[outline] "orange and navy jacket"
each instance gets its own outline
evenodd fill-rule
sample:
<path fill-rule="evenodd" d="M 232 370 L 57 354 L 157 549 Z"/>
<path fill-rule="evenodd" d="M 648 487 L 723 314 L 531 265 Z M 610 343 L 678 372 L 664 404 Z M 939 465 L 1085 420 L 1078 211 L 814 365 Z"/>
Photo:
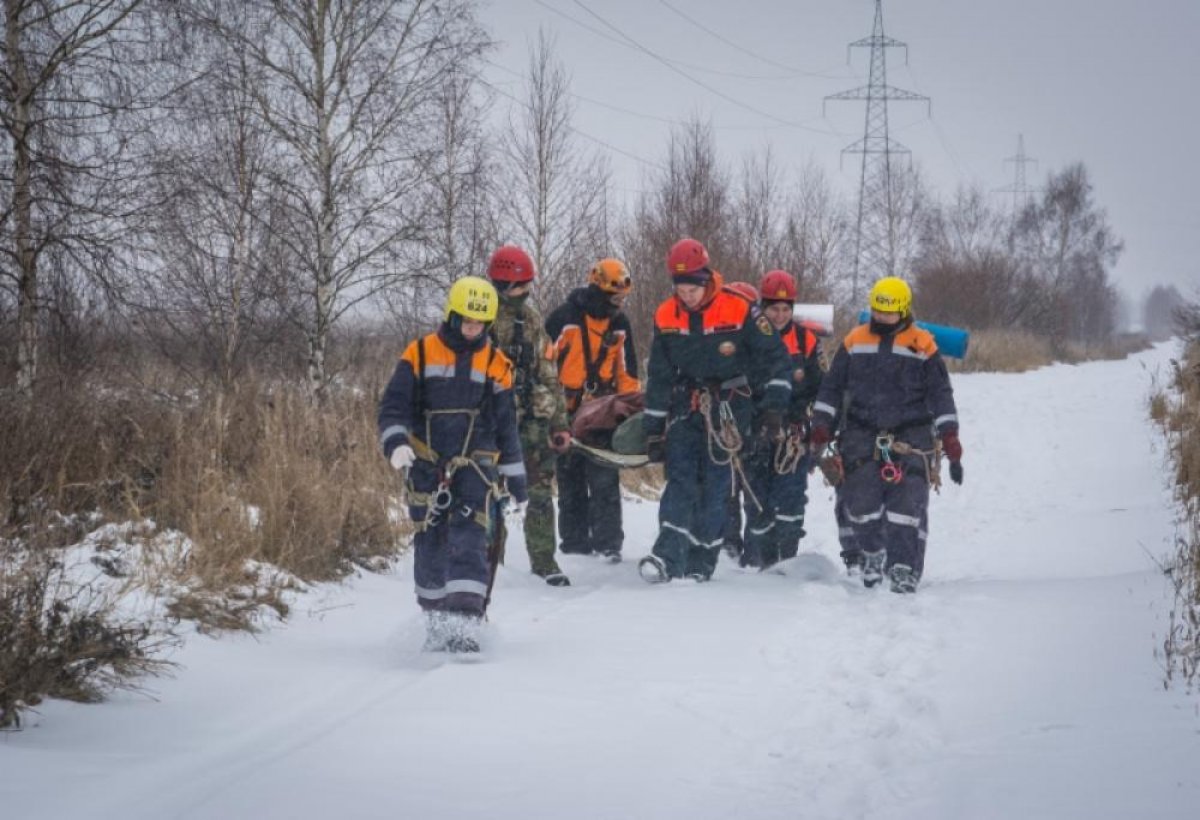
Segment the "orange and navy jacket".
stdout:
<path fill-rule="evenodd" d="M 788 413 L 788 420 L 792 422 L 800 422 L 807 418 L 809 407 L 817 396 L 823 377 L 823 371 L 821 367 L 819 340 L 812 331 L 790 321 L 779 334 L 787 350 L 791 366 L 792 393 Z"/>
<path fill-rule="evenodd" d="M 545 326 L 551 342 L 549 354 L 557 364 L 559 381 L 567 393 L 569 411 L 573 412 L 577 407 L 580 393 L 588 387 L 596 395 L 641 391 L 632 331 L 627 317 L 622 312 L 608 318 L 596 318 L 586 312 L 588 288 L 578 288 L 547 318 Z"/>
<path fill-rule="evenodd" d="M 662 302 L 656 310 L 653 341 L 649 361 L 644 425 L 647 435 L 662 435 L 669 414 L 684 415 L 690 410 L 690 389 L 745 380 L 753 391 L 761 394 L 760 407 L 784 412 L 788 406 L 792 384 L 792 367 L 786 348 L 769 321 L 739 295 L 723 289 L 720 274 L 714 273 L 710 288 L 714 295 L 698 309 L 690 312 L 675 295 Z"/>
<path fill-rule="evenodd" d="M 401 355 L 380 402 L 378 417 L 379 442 L 387 458 L 400 444 L 411 444 L 413 439 L 437 452 L 441 464 L 452 457 L 477 451 L 499 451 L 499 472 L 506 476 L 524 476 L 525 472 L 517 427 L 513 391 L 513 369 L 510 360 L 488 341 L 474 349 L 456 350 L 448 345 L 438 332 L 411 342 Z M 479 412 L 472 426 L 469 413 L 428 413 L 454 409 Z"/>
<path fill-rule="evenodd" d="M 958 429 L 958 419 L 948 372 L 931 333 L 911 323 L 892 334 L 881 336 L 871 332 L 869 324 L 860 324 L 847 334 L 822 382 L 813 410 L 815 419 L 823 418 L 832 427 L 841 413 L 846 430 L 858 430 L 871 435 L 884 430 L 899 433 L 910 430 L 927 435 L 931 427 L 939 434 Z"/>

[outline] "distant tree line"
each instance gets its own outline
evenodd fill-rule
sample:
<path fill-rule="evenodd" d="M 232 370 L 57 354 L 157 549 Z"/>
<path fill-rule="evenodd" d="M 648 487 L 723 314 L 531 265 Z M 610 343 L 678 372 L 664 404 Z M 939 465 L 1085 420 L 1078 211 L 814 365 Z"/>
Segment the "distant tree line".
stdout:
<path fill-rule="evenodd" d="M 592 260 L 612 254 L 626 259 L 636 280 L 628 310 L 644 343 L 654 306 L 666 292 L 662 259 L 671 242 L 686 234 L 705 241 L 726 277 L 754 281 L 772 267 L 795 273 L 803 300 L 833 301 L 852 315 L 847 286 L 853 269 L 853 203 L 836 192 L 820 167 L 785 168 L 768 149 L 729 163 L 719 155 L 711 126 L 695 117 L 675 127 L 629 208 L 615 207 L 607 157 L 573 129 L 569 78 L 545 34 L 533 44 L 521 92 L 490 87 L 480 74 L 490 43 L 472 0 L 88 0 L 2 0 L 5 15 L 0 112 L 4 134 L 0 176 L 0 384 L 28 399 L 42 379 L 62 379 L 110 354 L 149 349 L 189 381 L 228 390 L 249 368 L 301 376 L 319 398 L 339 375 L 331 356 L 349 317 L 382 322 L 398 333 L 431 321 L 450 280 L 481 271 L 490 249 L 507 240 L 525 246 L 540 268 L 539 300 L 549 308 L 582 282 Z M 1117 298 L 1109 276 L 1122 248 L 1082 163 L 1050 174 L 1040 195 L 1016 213 L 997 207 L 977 186 L 936 197 L 916 169 L 896 174 L 899 273 L 914 281 L 922 316 L 975 329 L 1020 328 L 1063 342 L 1100 342 L 1116 330 Z"/>

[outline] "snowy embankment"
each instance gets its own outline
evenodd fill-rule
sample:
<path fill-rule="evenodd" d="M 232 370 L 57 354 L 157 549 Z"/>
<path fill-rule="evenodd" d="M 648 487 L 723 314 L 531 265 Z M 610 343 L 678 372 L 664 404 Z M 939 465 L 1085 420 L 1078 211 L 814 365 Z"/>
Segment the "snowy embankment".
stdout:
<path fill-rule="evenodd" d="M 1153 651 L 1164 629 L 1171 595 L 1153 561 L 1172 552 L 1174 514 L 1159 445 L 1145 415 L 1151 380 L 1174 350 L 1164 345 L 1126 361 L 1050 367 L 1030 374 L 955 377 L 965 448 L 966 483 L 933 497 L 926 580 L 916 597 L 862 590 L 841 579 L 829 490 L 814 476 L 807 538 L 788 576 L 747 574 L 723 561 L 712 583 L 646 586 L 630 561 L 647 551 L 655 531 L 655 505 L 630 499 L 626 507 L 626 563 L 616 566 L 567 557 L 573 587 L 553 590 L 527 574 L 522 545 L 509 543 L 509 565 L 500 572 L 484 655 L 471 664 L 419 652 L 423 626 L 411 594 L 410 565 L 299 598 L 289 624 L 262 636 L 191 637 L 175 659 L 183 665 L 174 679 L 152 682 L 157 700 L 124 694 L 101 706 L 46 703 L 26 731 L 0 736 L 0 803 L 5 817 L 220 818 L 238 817 L 595 818 L 1191 818 L 1200 816 L 1200 724 L 1194 696 L 1164 691 Z"/>

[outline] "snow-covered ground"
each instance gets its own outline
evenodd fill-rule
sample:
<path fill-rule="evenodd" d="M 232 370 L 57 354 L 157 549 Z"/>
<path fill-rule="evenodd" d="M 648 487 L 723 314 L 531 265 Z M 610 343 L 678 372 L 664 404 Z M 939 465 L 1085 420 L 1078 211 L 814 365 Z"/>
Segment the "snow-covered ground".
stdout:
<path fill-rule="evenodd" d="M 967 482 L 933 498 L 926 580 L 916 597 L 859 589 L 841 578 L 829 491 L 815 476 L 805 550 L 788 576 L 747 574 L 723 563 L 712 583 L 646 586 L 629 560 L 616 567 L 570 556 L 563 562 L 575 585 L 555 590 L 528 575 L 522 544 L 509 543 L 510 564 L 501 571 L 483 656 L 469 663 L 421 653 L 422 623 L 411 592 L 410 565 L 300 597 L 289 624 L 261 636 L 192 637 L 174 659 L 183 664 L 173 679 L 152 681 L 155 700 L 124 693 L 103 706 L 45 703 L 24 732 L 0 735 L 0 814 L 5 818 L 231 818 L 235 817 L 544 818 L 1200 818 L 1200 719 L 1195 695 L 1163 690 L 1154 651 L 1164 630 L 1171 596 L 1153 560 L 1171 553 L 1175 517 L 1159 444 L 1145 417 L 1150 382 L 1175 349 L 1164 345 L 1126 361 L 1050 367 L 1030 374 L 957 376 Z M 647 551 L 655 531 L 655 505 L 630 499 L 626 505 L 627 557 Z"/>

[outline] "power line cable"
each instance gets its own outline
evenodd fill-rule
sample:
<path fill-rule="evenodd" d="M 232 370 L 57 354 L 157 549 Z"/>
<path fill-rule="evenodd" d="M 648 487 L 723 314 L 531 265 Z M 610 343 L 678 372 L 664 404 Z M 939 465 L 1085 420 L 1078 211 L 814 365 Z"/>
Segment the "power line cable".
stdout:
<path fill-rule="evenodd" d="M 591 9 L 580 0 L 572 0 L 577 6 L 643 53 L 690 82 L 725 100 L 753 113 L 791 127 L 824 135 L 841 136 L 835 132 L 788 120 L 754 107 L 711 86 L 689 75 L 628 35 Z M 536 0 L 541 4 L 541 0 Z"/>
<path fill-rule="evenodd" d="M 800 69 L 778 62 L 737 44 L 718 32 L 710 28 L 665 0 L 659 0 L 660 4 L 664 6 L 697 28 L 737 51 L 759 60 L 769 65 L 789 72 L 789 77 L 802 76 L 818 78 L 843 80 L 848 78 L 843 75 L 834 75 L 827 72 L 818 72 Z"/>
<path fill-rule="evenodd" d="M 726 71 L 708 66 L 667 58 L 662 59 L 688 70 L 746 80 L 772 81 L 794 79 L 795 73 L 784 75 L 757 75 Z M 541 0 L 533 0 L 536 4 L 551 12 L 604 39 L 627 48 L 636 50 L 636 47 L 613 36 Z"/>
<path fill-rule="evenodd" d="M 974 177 L 965 169 L 965 165 L 960 160 L 957 154 L 952 148 L 938 120 L 932 116 L 932 112 L 926 117 L 933 125 L 935 133 L 942 147 L 953 163 L 961 181 L 969 181 Z M 918 80 L 910 65 L 906 62 L 905 67 L 915 88 L 920 94 L 922 85 Z"/>
<path fill-rule="evenodd" d="M 613 145 L 605 140 L 580 130 L 572 125 L 568 125 L 568 129 L 575 134 L 646 166 L 659 171 L 667 171 L 665 167 L 658 163 Z M 532 110 L 532 106 L 527 102 L 517 97 L 485 79 L 480 78 L 481 83 L 496 93 L 528 110 Z"/>
<path fill-rule="evenodd" d="M 567 91 L 569 95 L 581 101 L 613 111 L 626 114 L 634 117 L 676 126 L 686 126 L 687 123 L 678 119 L 634 110 L 613 104 L 571 91 Z M 789 127 L 785 125 L 715 125 L 711 126 L 716 130 L 758 130 L 777 129 Z M 496 69 L 512 76 L 524 79 L 524 75 L 517 71 L 485 58 L 484 61 Z"/>

